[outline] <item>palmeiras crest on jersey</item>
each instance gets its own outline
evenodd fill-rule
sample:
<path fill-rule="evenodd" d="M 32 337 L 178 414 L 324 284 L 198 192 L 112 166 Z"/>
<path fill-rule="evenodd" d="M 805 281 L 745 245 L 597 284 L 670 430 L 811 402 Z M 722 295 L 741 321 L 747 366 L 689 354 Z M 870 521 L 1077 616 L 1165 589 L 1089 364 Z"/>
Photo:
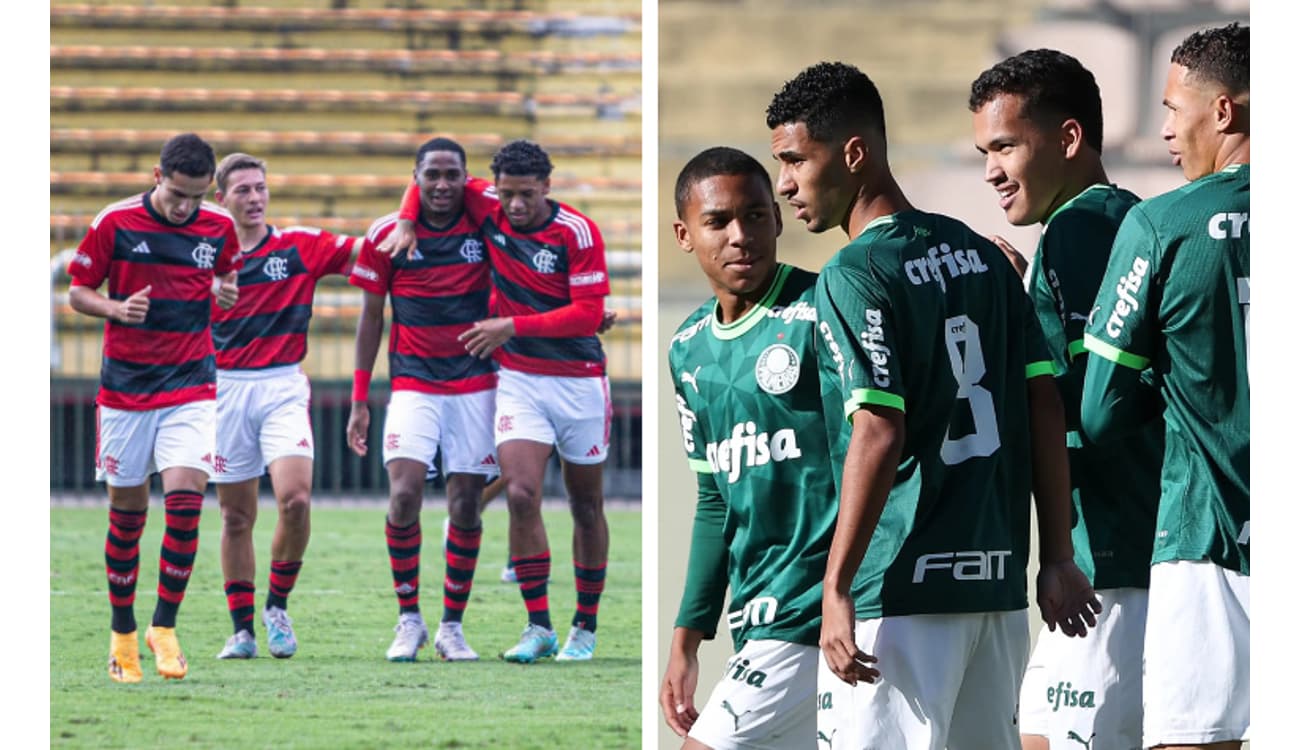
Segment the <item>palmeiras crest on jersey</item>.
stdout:
<path fill-rule="evenodd" d="M 217 248 L 205 241 L 201 241 L 195 247 L 192 252 L 192 258 L 200 269 L 209 269 L 213 267 L 214 262 L 217 252 Z"/>
<path fill-rule="evenodd" d="M 540 273 L 555 273 L 555 263 L 558 256 L 553 252 L 544 246 L 531 258 L 536 269 Z"/>
<path fill-rule="evenodd" d="M 460 254 L 467 262 L 474 263 L 479 263 L 484 260 L 483 245 L 478 239 L 471 237 L 464 240 L 460 248 Z"/>
<path fill-rule="evenodd" d="M 758 384 L 764 391 L 776 395 L 784 394 L 792 389 L 799 379 L 800 361 L 797 352 L 788 345 L 778 343 L 769 346 L 759 355 L 755 368 L 755 374 Z"/>
<path fill-rule="evenodd" d="M 286 259 L 281 257 L 272 256 L 267 258 L 266 262 L 263 269 L 266 276 L 273 281 L 279 281 L 288 278 L 288 263 Z"/>

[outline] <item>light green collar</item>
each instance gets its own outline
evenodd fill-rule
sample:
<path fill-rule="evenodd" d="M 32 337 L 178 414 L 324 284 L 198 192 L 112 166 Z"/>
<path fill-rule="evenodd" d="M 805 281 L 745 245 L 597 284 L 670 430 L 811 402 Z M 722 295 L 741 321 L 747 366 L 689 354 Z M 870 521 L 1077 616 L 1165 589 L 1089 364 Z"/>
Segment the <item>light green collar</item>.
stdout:
<path fill-rule="evenodd" d="M 716 299 L 710 315 L 712 333 L 720 340 L 730 340 L 738 338 L 751 329 L 767 316 L 767 312 L 771 309 L 773 301 L 779 293 L 793 267 L 783 264 L 778 264 L 777 270 L 767 291 L 761 299 L 737 320 L 727 324 L 719 323 L 718 306 Z"/>

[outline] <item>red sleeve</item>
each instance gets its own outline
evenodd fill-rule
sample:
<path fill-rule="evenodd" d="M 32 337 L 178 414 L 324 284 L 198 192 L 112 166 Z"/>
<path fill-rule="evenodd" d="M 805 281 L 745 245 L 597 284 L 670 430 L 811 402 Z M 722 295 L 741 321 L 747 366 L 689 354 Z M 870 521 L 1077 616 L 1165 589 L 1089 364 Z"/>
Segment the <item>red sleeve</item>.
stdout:
<path fill-rule="evenodd" d="M 353 238 L 346 235 L 335 235 L 325 230 L 319 230 L 310 247 L 309 260 L 313 276 L 318 279 L 328 274 L 344 274 L 347 270 L 350 257 Z"/>
<path fill-rule="evenodd" d="M 380 253 L 375 249 L 394 225 L 391 224 L 383 230 L 369 234 L 365 238 L 362 248 L 349 276 L 349 283 L 365 291 L 382 296 L 388 294 L 391 278 L 391 259 L 387 255 Z"/>
<path fill-rule="evenodd" d="M 495 185 L 486 179 L 469 176 L 467 180 L 464 193 L 464 203 L 466 212 L 473 223 L 480 225 L 499 208 L 500 204 L 496 192 Z"/>
<path fill-rule="evenodd" d="M 419 192 L 417 184 L 413 181 L 408 187 L 405 192 L 402 199 L 399 211 L 399 218 L 413 222 L 418 220 L 420 209 L 420 201 Z"/>
<path fill-rule="evenodd" d="M 107 276 L 112 256 L 112 240 L 114 229 L 110 221 L 98 223 L 92 222 L 90 227 L 69 264 L 67 270 L 72 279 L 73 284 L 94 289 L 98 288 Z"/>
<path fill-rule="evenodd" d="M 214 274 L 220 276 L 241 269 L 243 265 L 240 242 L 232 220 L 226 220 L 222 222 L 225 230 L 222 252 L 214 265 Z"/>
<path fill-rule="evenodd" d="M 569 292 L 571 300 L 586 297 L 604 297 L 610 294 L 609 276 L 607 270 L 603 238 L 594 222 L 566 208 L 561 212 L 564 223 L 570 230 L 568 239 L 569 277 Z"/>
<path fill-rule="evenodd" d="M 585 296 L 573 299 L 572 303 L 547 312 L 513 317 L 516 335 L 525 336 L 539 336 L 555 338 L 564 338 L 594 335 L 602 320 L 604 312 L 603 297 Z"/>

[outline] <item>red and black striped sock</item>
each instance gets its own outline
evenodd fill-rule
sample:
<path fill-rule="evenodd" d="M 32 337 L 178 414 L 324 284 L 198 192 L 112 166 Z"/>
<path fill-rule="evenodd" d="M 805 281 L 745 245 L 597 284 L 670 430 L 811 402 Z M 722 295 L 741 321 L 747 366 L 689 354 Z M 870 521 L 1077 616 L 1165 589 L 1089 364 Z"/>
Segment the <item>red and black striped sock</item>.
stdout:
<path fill-rule="evenodd" d="M 111 627 L 113 631 L 124 634 L 134 632 L 137 628 L 133 607 L 139 570 L 139 541 L 145 525 L 147 511 L 129 511 L 109 508 L 109 526 L 105 547 L 105 557 L 109 596 L 112 613 Z"/>
<path fill-rule="evenodd" d="M 551 560 L 548 549 L 539 555 L 528 557 L 511 557 L 517 580 L 527 609 L 529 622 L 553 630 L 549 612 L 549 605 L 547 591 L 547 584 L 550 576 Z"/>
<path fill-rule="evenodd" d="M 419 573 L 420 551 L 422 538 L 419 520 L 406 527 L 396 527 L 386 519 L 385 530 L 395 593 L 397 594 L 400 613 L 419 613 Z"/>
<path fill-rule="evenodd" d="M 449 527 L 446 549 L 446 571 L 444 583 L 444 598 L 443 621 L 461 622 L 469 599 L 481 541 L 482 525 L 470 530 L 463 529 L 452 523 Z"/>
<path fill-rule="evenodd" d="M 162 627 L 175 627 L 176 615 L 184 596 L 192 572 L 198 541 L 200 515 L 203 498 L 201 493 L 185 490 L 168 492 L 165 497 L 166 526 L 161 547 L 157 605 L 153 617 L 152 625 Z"/>
<path fill-rule="evenodd" d="M 287 599 L 295 585 L 297 577 L 302 565 L 302 560 L 296 561 L 271 561 L 268 593 L 265 606 L 287 609 Z"/>
<path fill-rule="evenodd" d="M 253 582 L 241 580 L 227 580 L 224 587 L 229 610 L 234 627 L 234 631 L 247 630 L 250 634 L 254 633 L 255 588 Z"/>
<path fill-rule="evenodd" d="M 600 598 L 604 588 L 606 576 L 606 564 L 591 568 L 584 567 L 575 561 L 574 565 L 577 606 L 572 622 L 572 626 L 582 628 L 594 633 L 597 627 L 597 615 Z"/>

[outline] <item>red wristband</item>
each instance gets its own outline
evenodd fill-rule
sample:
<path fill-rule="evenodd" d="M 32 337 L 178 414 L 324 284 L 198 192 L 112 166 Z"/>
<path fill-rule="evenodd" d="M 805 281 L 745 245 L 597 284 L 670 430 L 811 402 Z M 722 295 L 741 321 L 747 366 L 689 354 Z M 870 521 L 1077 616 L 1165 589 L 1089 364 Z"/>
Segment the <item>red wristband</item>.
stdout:
<path fill-rule="evenodd" d="M 368 402 L 370 382 L 372 377 L 371 372 L 358 369 L 353 372 L 354 374 L 352 389 L 352 402 Z"/>

